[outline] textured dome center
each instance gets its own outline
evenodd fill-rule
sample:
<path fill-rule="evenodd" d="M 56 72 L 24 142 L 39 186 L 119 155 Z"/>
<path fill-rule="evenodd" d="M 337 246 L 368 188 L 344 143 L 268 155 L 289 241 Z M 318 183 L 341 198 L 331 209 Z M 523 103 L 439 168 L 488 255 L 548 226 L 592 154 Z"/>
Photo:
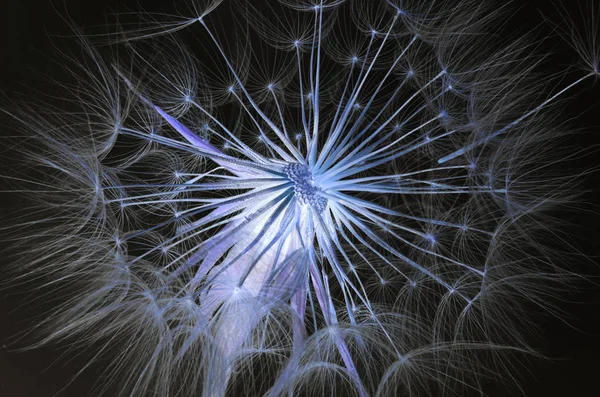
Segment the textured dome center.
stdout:
<path fill-rule="evenodd" d="M 297 201 L 301 204 L 309 205 L 321 212 L 325 210 L 327 203 L 327 199 L 318 194 L 319 189 L 314 182 L 313 176 L 308 166 L 298 163 L 286 165 L 284 171 L 288 177 L 294 184 L 294 190 Z"/>

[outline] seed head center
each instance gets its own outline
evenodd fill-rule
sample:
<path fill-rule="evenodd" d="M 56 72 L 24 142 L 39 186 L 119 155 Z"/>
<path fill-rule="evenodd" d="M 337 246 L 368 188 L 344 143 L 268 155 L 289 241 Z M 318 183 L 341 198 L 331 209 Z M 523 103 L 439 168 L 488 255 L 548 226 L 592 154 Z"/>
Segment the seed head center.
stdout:
<path fill-rule="evenodd" d="M 285 165 L 284 171 L 287 175 L 289 179 L 293 182 L 296 199 L 300 204 L 309 205 L 318 211 L 321 212 L 325 210 L 327 203 L 327 199 L 318 194 L 320 189 L 316 186 L 311 172 L 308 166 L 298 163 Z"/>

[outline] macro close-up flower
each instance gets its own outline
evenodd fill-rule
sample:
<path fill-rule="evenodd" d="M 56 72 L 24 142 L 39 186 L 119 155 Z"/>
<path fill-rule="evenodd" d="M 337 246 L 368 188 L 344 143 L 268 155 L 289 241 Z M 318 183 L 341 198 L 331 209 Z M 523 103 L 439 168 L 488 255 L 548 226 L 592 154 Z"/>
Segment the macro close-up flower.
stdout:
<path fill-rule="evenodd" d="M 575 293 L 594 283 L 580 264 L 594 262 L 580 238 L 581 219 L 598 216 L 586 195 L 598 163 L 594 126 L 587 122 L 597 114 L 600 70 L 600 5 L 594 1 L 558 2 L 539 11 L 533 2 L 461 0 L 184 0 L 142 8 L 143 2 L 106 10 L 87 24 L 65 3 L 52 9 L 67 30 L 52 37 L 52 55 L 34 67 L 43 84 L 27 84 L 2 95 L 2 193 L 8 203 L 0 221 L 3 261 L 0 289 L 21 321 L 12 325 L 9 346 L 16 356 L 52 347 L 54 361 L 70 363 L 74 383 L 92 373 L 88 395 L 145 397 L 298 396 L 492 396 L 497 383 L 516 389 L 530 362 L 546 359 L 535 341 L 536 329 L 548 317 L 568 322 L 564 301 L 586 300 Z M 581 94 L 587 107 L 569 106 Z"/>

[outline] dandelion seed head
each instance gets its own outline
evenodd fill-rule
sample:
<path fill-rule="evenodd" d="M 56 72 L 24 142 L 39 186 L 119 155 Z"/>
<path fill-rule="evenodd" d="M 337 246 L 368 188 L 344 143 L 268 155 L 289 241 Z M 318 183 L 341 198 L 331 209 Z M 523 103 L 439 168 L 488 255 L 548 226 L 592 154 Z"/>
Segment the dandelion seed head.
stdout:
<path fill-rule="evenodd" d="M 571 180 L 555 171 L 558 156 L 550 144 L 562 132 L 548 127 L 554 116 L 543 116 L 560 97 L 586 82 L 586 75 L 569 83 L 541 81 L 535 69 L 541 61 L 524 40 L 506 43 L 501 35 L 486 33 L 503 24 L 500 12 L 470 1 L 413 1 L 277 0 L 230 2 L 199 0 L 191 3 L 192 16 L 161 15 L 113 42 L 116 55 L 106 62 L 92 44 L 85 44 L 92 61 L 77 67 L 85 71 L 79 85 L 69 89 L 84 110 L 46 121 L 41 115 L 27 116 L 39 146 L 27 153 L 46 175 L 36 182 L 48 190 L 38 199 L 55 212 L 48 219 L 39 250 L 24 271 L 35 280 L 55 277 L 67 298 L 44 323 L 50 331 L 44 342 L 74 338 L 77 347 L 90 340 L 108 352 L 117 350 L 110 371 L 125 372 L 122 396 L 322 395 L 436 395 L 468 385 L 478 389 L 481 377 L 496 375 L 478 359 L 479 350 L 521 347 L 522 334 L 510 321 L 520 301 L 541 302 L 544 280 L 531 280 L 534 273 L 558 283 L 564 275 L 537 234 L 546 228 L 544 208 L 561 203 Z M 587 67 L 598 74 L 597 47 L 575 45 Z M 184 46 L 179 31 L 192 31 L 199 42 Z M 124 349 L 110 349 L 113 340 L 121 342 Z"/>

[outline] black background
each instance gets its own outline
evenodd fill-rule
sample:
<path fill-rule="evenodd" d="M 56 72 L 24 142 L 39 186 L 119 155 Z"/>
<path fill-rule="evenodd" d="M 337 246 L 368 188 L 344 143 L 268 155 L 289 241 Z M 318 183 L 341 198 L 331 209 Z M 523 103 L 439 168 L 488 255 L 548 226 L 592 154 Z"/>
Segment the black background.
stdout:
<path fill-rule="evenodd" d="M 574 302 L 565 302 L 561 308 L 572 316 L 568 324 L 555 318 L 539 318 L 539 338 L 531 341 L 549 360 L 532 359 L 519 377 L 521 390 L 515 388 L 507 389 L 499 385 L 489 385 L 485 392 L 491 397 L 508 396 L 548 397 L 569 396 L 600 396 L 600 292 L 591 283 L 583 284 L 570 297 Z M 82 26 L 103 25 L 107 13 L 139 8 L 137 2 L 121 0 L 3 0 L 0 6 L 0 92 L 9 97 L 16 92 L 35 95 L 29 87 L 35 86 L 37 90 L 52 89 L 51 84 L 32 77 L 55 67 L 49 59 L 53 52 L 51 42 L 60 46 L 71 39 L 60 39 L 73 33 L 61 17 L 66 11 L 76 24 Z M 54 363 L 63 352 L 47 348 L 21 353 L 17 353 L 2 343 L 24 327 L 18 311 L 19 300 L 13 296 L 1 296 L 0 309 L 0 397 L 52 397 L 69 383 L 83 362 L 77 358 L 70 362 Z M 600 80 L 586 88 L 578 89 L 564 107 L 564 118 L 574 117 L 569 124 L 574 128 L 586 128 L 587 133 L 574 136 L 574 144 L 589 147 L 600 144 Z M 570 219 L 580 226 L 574 232 L 584 252 L 592 257 L 600 252 L 600 216 L 588 212 L 575 217 L 569 213 Z M 548 1 L 523 1 L 511 22 L 516 29 L 532 27 L 541 21 L 541 14 L 549 15 L 555 13 L 556 7 Z M 94 378 L 94 369 L 74 380 L 66 390 L 59 393 L 59 397 L 88 397 Z M 594 205 L 600 204 L 600 191 L 597 172 L 589 177 L 584 187 L 591 191 L 581 197 L 579 201 L 589 203 L 588 208 L 594 210 Z M 600 165 L 600 152 L 576 160 L 575 168 L 589 169 Z M 582 264 L 579 270 L 593 279 L 600 273 L 591 260 Z M 142 0 L 141 4 L 149 11 L 161 11 L 165 1 Z M 562 6 L 575 11 L 584 1 L 562 0 Z M 556 72 L 577 58 L 572 51 L 573 59 L 557 59 Z M 1 195 L 5 209 L 16 203 L 13 196 Z M 569 54 L 567 46 L 563 44 L 565 51 L 559 52 Z"/>

